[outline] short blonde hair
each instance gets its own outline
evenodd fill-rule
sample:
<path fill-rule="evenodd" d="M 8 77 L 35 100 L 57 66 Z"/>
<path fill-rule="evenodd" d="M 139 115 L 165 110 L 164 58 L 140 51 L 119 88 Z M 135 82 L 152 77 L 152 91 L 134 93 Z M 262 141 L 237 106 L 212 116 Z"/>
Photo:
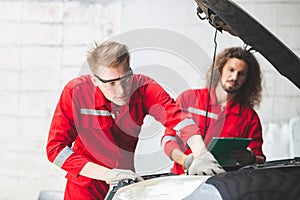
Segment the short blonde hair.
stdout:
<path fill-rule="evenodd" d="M 105 41 L 99 45 L 96 43 L 94 48 L 90 51 L 88 52 L 87 59 L 89 66 L 93 73 L 99 66 L 114 67 L 120 65 L 120 64 L 126 62 L 129 66 L 130 55 L 127 46 L 123 44 L 113 41 Z"/>

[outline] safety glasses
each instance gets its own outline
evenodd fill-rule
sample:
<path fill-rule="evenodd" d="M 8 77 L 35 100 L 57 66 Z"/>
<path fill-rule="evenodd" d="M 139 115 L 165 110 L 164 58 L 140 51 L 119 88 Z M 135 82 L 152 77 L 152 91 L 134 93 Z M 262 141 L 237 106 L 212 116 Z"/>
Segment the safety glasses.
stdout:
<path fill-rule="evenodd" d="M 133 72 L 131 68 L 129 68 L 129 71 L 123 76 L 118 78 L 107 80 L 101 78 L 95 74 L 93 75 L 101 82 L 102 82 L 105 87 L 109 89 L 113 89 L 120 85 L 120 83 L 123 87 L 124 86 L 128 83 L 129 83 L 132 78 L 133 74 Z"/>

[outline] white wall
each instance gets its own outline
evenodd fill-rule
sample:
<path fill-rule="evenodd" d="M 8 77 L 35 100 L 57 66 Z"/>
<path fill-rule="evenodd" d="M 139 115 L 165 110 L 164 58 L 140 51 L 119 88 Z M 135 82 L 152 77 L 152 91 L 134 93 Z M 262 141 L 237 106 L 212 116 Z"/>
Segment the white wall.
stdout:
<path fill-rule="evenodd" d="M 111 37 L 122 40 L 129 40 L 129 45 L 132 49 L 132 61 L 133 67 L 136 72 L 149 74 L 162 83 L 174 97 L 183 89 L 191 87 L 198 87 L 203 79 L 204 70 L 209 63 L 213 52 L 213 28 L 205 21 L 200 21 L 195 14 L 196 4 L 191 0 L 160 0 L 80 1 L 1 1 L 0 3 L 0 23 L 1 27 L 0 38 L 0 75 L 1 113 L 0 168 L 0 199 L 36 199 L 40 190 L 47 189 L 62 190 L 65 182 L 64 172 L 48 162 L 45 155 L 45 144 L 51 117 L 62 88 L 66 82 L 83 71 L 86 51 L 92 47 L 94 40 L 99 41 Z M 300 1 L 256 0 L 243 1 L 236 1 L 283 41 L 298 55 L 300 51 L 299 33 L 300 29 L 299 19 Z M 264 123 L 272 123 L 286 122 L 292 117 L 300 115 L 299 92 L 291 83 L 277 73 L 267 61 L 257 55 L 263 68 L 264 76 L 264 93 L 262 105 L 258 111 Z M 152 118 L 147 118 L 138 149 L 137 166 L 139 172 L 147 174 L 165 170 L 171 166 L 160 150 L 159 141 L 162 129 Z M 230 46 L 243 44 L 240 40 L 225 33 L 218 35 L 218 50 Z"/>
<path fill-rule="evenodd" d="M 45 148 L 51 117 L 64 84 L 72 78 L 78 75 L 84 63 L 86 52 L 92 47 L 94 40 L 100 40 L 119 31 L 121 4 L 117 2 L 105 3 L 101 2 L 79 1 L 0 1 L 0 23 L 1 27 L 0 48 L 1 59 L 0 72 L 1 115 L 0 119 L 2 128 L 0 144 L 1 154 L 0 175 L 1 179 L 0 190 L 0 199 L 37 199 L 40 190 L 46 189 L 63 190 L 65 182 L 64 172 L 53 165 L 46 159 Z"/>

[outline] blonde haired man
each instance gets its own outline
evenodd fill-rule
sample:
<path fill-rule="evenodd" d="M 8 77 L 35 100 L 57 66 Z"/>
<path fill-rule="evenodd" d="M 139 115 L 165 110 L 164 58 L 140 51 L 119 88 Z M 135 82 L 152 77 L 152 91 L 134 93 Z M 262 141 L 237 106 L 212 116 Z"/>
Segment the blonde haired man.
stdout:
<path fill-rule="evenodd" d="M 190 145 L 196 154 L 202 141 L 198 136 L 198 129 L 187 113 L 182 113 L 174 101 L 162 87 L 152 79 L 140 74 L 133 74 L 129 64 L 130 57 L 126 46 L 116 42 L 108 41 L 98 45 L 88 55 L 88 63 L 93 74 L 81 76 L 70 81 L 65 87 L 56 108 L 52 121 L 48 137 L 47 150 L 48 159 L 61 168 L 67 171 L 67 183 L 65 191 L 65 199 L 103 199 L 108 191 L 109 184 L 125 179 L 139 181 L 143 179 L 134 172 L 134 153 L 143 121 L 147 114 L 151 115 L 165 126 L 178 132 L 182 132 L 182 140 Z M 208 168 L 216 168 L 213 162 Z"/>

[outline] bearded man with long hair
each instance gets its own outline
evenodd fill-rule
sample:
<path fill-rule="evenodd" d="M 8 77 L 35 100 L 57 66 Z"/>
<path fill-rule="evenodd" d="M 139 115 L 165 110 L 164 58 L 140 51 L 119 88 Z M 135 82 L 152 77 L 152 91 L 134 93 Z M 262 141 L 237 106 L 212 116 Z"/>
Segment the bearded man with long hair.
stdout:
<path fill-rule="evenodd" d="M 191 113 L 193 119 L 198 125 L 200 129 L 202 137 L 206 146 L 209 144 L 213 137 L 228 137 L 251 138 L 252 140 L 247 149 L 241 150 L 233 150 L 230 155 L 237 161 L 238 165 L 245 165 L 265 162 L 265 156 L 262 151 L 262 146 L 263 142 L 262 135 L 262 128 L 260 120 L 254 108 L 259 106 L 261 99 L 262 83 L 261 73 L 259 64 L 250 51 L 237 47 L 232 47 L 224 50 L 217 55 L 215 62 L 208 70 L 206 77 L 206 87 L 202 89 L 193 89 L 187 90 L 180 94 L 176 101 L 181 108 Z M 190 149 L 181 142 L 180 138 L 176 137 L 177 145 L 173 145 L 173 150 L 170 157 L 174 160 L 174 165 L 172 169 L 172 173 L 180 174 L 184 173 L 184 170 L 189 170 L 190 166 L 194 162 L 195 158 L 190 153 Z M 170 135 L 174 130 L 166 129 L 166 135 Z M 163 142 L 171 142 L 175 143 L 175 139 Z"/>

